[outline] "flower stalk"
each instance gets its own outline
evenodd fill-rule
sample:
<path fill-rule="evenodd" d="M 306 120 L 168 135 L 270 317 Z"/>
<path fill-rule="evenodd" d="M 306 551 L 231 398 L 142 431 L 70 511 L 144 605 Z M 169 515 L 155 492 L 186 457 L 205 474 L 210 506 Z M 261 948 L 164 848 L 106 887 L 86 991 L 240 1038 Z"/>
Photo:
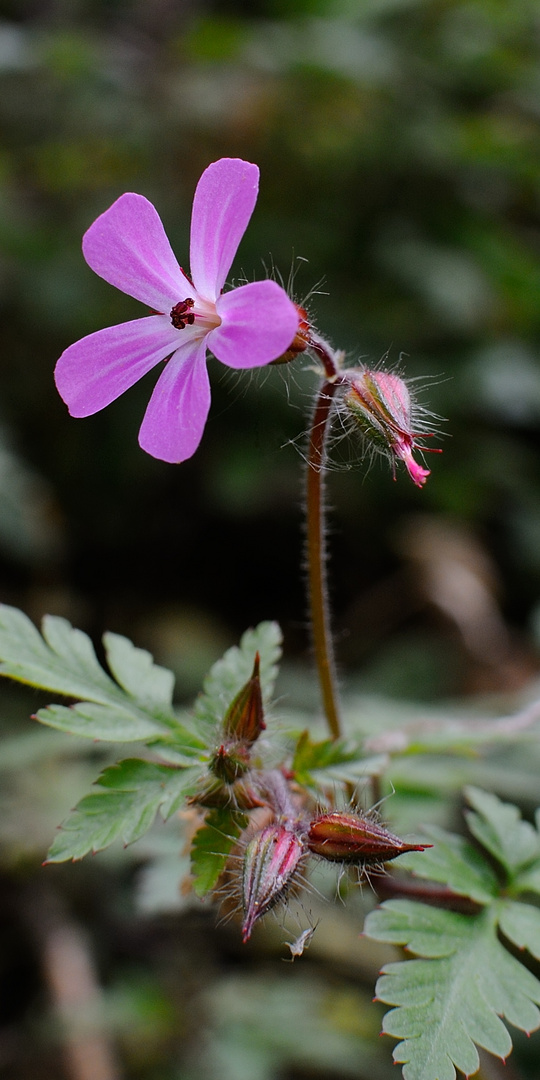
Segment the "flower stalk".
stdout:
<path fill-rule="evenodd" d="M 326 377 L 320 386 L 313 413 L 309 437 L 306 483 L 306 512 L 307 530 L 306 549 L 310 620 L 313 646 L 325 714 L 331 736 L 337 740 L 342 734 L 339 706 L 335 660 L 330 624 L 325 542 L 325 512 L 324 483 L 327 454 L 327 442 L 335 394 L 340 381 L 339 371 L 336 360 L 324 342 L 318 339 L 312 339 L 309 346 L 318 356 L 323 364 Z"/>

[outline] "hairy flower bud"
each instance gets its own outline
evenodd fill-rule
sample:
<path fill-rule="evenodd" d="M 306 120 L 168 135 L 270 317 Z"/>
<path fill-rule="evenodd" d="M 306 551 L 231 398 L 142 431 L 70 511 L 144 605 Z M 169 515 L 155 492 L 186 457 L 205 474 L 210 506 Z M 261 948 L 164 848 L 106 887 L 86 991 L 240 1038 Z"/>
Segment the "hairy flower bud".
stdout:
<path fill-rule="evenodd" d="M 249 770 L 249 761 L 250 757 L 249 748 L 233 742 L 232 744 L 223 743 L 215 751 L 210 762 L 210 769 L 217 778 L 227 784 L 233 784 Z"/>
<path fill-rule="evenodd" d="M 280 900 L 284 899 L 291 885 L 305 850 L 301 841 L 295 833 L 280 825 L 275 824 L 267 826 L 255 834 L 248 844 L 244 853 L 242 893 L 244 916 L 242 929 L 244 943 L 249 939 L 255 922 L 273 908 Z"/>
<path fill-rule="evenodd" d="M 307 836 L 307 844 L 310 851 L 328 860 L 359 864 L 380 863 L 389 861 L 406 852 L 415 851 L 423 851 L 430 844 L 408 844 L 372 820 L 355 813 L 335 811 L 321 815 L 311 822 Z"/>
<path fill-rule="evenodd" d="M 210 762 L 210 768 L 216 777 L 228 784 L 232 784 L 247 771 L 250 765 L 250 749 L 265 728 L 264 713 L 260 680 L 260 657 L 257 651 L 255 658 L 252 675 L 237 694 L 229 706 L 222 723 L 220 733 L 222 741 L 215 751 Z"/>
<path fill-rule="evenodd" d="M 223 734 L 227 737 L 232 737 L 251 746 L 257 739 L 265 727 L 260 678 L 260 656 L 258 651 L 255 656 L 253 671 L 249 679 L 233 700 L 226 713 L 223 723 Z"/>
<path fill-rule="evenodd" d="M 364 369 L 351 370 L 344 372 L 347 388 L 343 399 L 353 420 L 370 443 L 383 452 L 389 452 L 394 462 L 398 459 L 403 461 L 413 481 L 419 487 L 423 487 L 430 472 L 420 465 L 413 457 L 414 448 L 426 449 L 417 442 L 418 432 L 413 432 L 411 419 L 412 409 L 410 393 L 404 380 L 394 373 Z"/>

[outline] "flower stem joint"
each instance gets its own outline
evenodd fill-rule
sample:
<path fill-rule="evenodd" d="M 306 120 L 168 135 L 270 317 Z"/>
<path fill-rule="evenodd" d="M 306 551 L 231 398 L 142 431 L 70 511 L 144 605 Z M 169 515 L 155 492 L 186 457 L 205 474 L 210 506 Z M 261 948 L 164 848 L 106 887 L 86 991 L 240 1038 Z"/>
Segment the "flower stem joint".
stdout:
<path fill-rule="evenodd" d="M 369 818 L 353 813 L 346 813 L 337 811 L 320 815 L 311 822 L 307 835 L 307 846 L 312 853 L 330 861 L 363 865 L 385 863 L 407 852 L 425 850 L 431 844 L 408 844 Z"/>
<path fill-rule="evenodd" d="M 355 424 L 371 445 L 382 452 L 390 455 L 394 467 L 396 459 L 403 461 L 415 485 L 422 488 L 430 473 L 413 458 L 414 448 L 424 451 L 428 449 L 417 442 L 420 433 L 412 431 L 412 417 L 414 413 L 414 406 L 406 383 L 395 373 L 362 369 L 351 369 L 342 373 L 346 388 L 344 396 L 344 403 Z"/>
<path fill-rule="evenodd" d="M 308 315 L 305 309 L 299 305 L 295 305 L 298 313 L 298 326 L 296 334 L 288 349 L 279 357 L 271 362 L 274 365 L 278 365 L 288 363 L 292 361 L 309 347 L 311 343 L 311 328 Z"/>

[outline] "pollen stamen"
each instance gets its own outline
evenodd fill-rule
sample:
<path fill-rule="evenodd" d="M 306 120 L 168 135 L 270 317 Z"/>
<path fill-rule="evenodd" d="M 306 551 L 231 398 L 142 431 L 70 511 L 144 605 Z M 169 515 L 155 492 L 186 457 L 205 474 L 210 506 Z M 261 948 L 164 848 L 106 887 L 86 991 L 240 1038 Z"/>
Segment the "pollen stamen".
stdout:
<path fill-rule="evenodd" d="M 174 327 L 179 330 L 183 329 L 188 325 L 193 325 L 195 318 L 195 313 L 189 309 L 194 307 L 195 300 L 189 297 L 184 300 L 179 302 L 171 309 L 170 316 L 171 322 Z"/>

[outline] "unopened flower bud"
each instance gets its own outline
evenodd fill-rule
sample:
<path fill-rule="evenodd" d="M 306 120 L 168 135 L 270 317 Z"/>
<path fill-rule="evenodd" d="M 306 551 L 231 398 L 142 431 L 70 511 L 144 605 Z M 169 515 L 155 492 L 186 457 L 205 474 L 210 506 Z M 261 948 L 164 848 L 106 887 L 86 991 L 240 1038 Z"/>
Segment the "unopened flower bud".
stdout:
<path fill-rule="evenodd" d="M 423 486 L 430 473 L 413 458 L 414 448 L 425 449 L 416 441 L 419 433 L 412 430 L 412 409 L 410 393 L 404 380 L 394 373 L 364 369 L 344 371 L 347 386 L 344 401 L 352 417 L 366 439 L 379 450 L 389 453 L 394 461 L 398 459 L 403 461 L 414 483 L 419 487 Z"/>
<path fill-rule="evenodd" d="M 279 825 L 275 824 L 267 826 L 255 834 L 246 847 L 243 866 L 243 899 L 244 919 L 242 930 L 244 943 L 248 940 L 256 921 L 268 912 L 286 896 L 305 851 L 303 844 L 296 834 Z"/>
<path fill-rule="evenodd" d="M 216 777 L 228 784 L 232 784 L 247 771 L 250 765 L 250 753 L 251 747 L 265 728 L 264 714 L 260 681 L 260 657 L 257 651 L 252 674 L 230 704 L 223 720 L 220 733 L 222 741 L 216 749 L 210 762 L 210 768 Z"/>
<path fill-rule="evenodd" d="M 355 813 L 349 813 L 336 811 L 321 815 L 311 822 L 307 836 L 307 845 L 311 852 L 328 860 L 359 864 L 384 863 L 410 851 L 423 851 L 429 844 L 408 844 L 372 820 Z"/>
<path fill-rule="evenodd" d="M 226 712 L 223 723 L 223 733 L 225 737 L 232 737 L 250 746 L 255 742 L 265 727 L 260 678 L 260 656 L 258 651 L 255 656 L 254 666 L 250 678 L 235 697 Z"/>

